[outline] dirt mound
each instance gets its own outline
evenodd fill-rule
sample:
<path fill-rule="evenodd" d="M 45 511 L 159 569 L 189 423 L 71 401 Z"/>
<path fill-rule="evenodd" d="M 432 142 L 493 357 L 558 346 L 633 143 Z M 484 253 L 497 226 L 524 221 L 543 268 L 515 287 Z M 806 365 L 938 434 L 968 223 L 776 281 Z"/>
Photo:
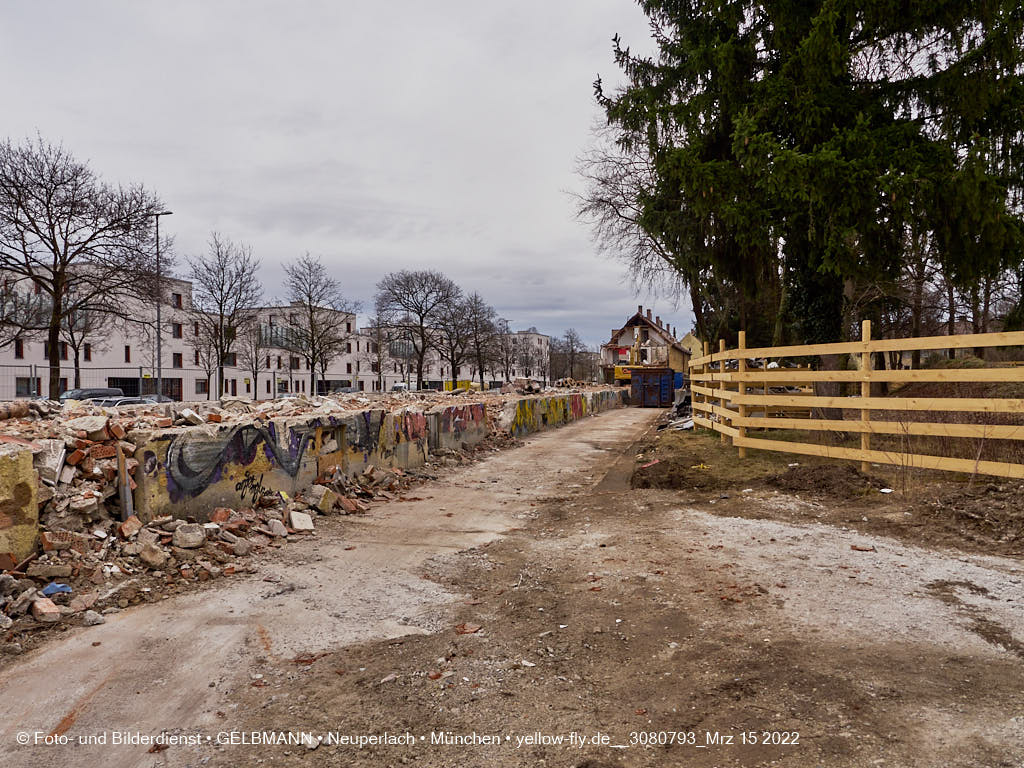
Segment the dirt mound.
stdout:
<path fill-rule="evenodd" d="M 990 483 L 966 488 L 951 487 L 940 493 L 920 493 L 914 506 L 920 517 L 927 521 L 929 533 L 933 536 L 943 536 L 956 541 L 984 545 L 992 551 L 1020 555 L 1024 546 L 1024 486 L 1008 483 Z"/>
<path fill-rule="evenodd" d="M 884 482 L 861 472 L 851 463 L 791 467 L 785 472 L 765 478 L 769 485 L 791 492 L 809 492 L 836 497 L 848 498 L 861 496 L 884 487 Z"/>
<path fill-rule="evenodd" d="M 653 464 L 637 468 L 631 478 L 631 488 L 674 489 L 695 489 L 714 490 L 732 487 L 734 484 L 730 478 L 724 478 L 712 471 L 696 453 L 680 456 L 661 457 Z"/>

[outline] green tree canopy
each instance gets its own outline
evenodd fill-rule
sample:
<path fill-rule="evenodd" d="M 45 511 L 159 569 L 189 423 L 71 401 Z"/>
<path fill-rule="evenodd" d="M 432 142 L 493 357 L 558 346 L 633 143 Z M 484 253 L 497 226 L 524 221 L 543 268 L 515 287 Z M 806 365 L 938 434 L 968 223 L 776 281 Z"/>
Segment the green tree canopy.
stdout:
<path fill-rule="evenodd" d="M 662 256 L 686 281 L 705 280 L 735 287 L 739 297 L 738 325 L 748 327 L 747 308 L 762 304 L 768 290 L 777 306 L 789 306 L 788 326 L 796 340 L 834 340 L 848 335 L 850 287 L 854 282 L 896 279 L 913 233 L 924 233 L 945 269 L 961 286 L 1022 262 L 1021 184 L 1024 87 L 1022 71 L 1024 12 L 1017 2 L 930 0 L 782 0 L 778 2 L 642 0 L 658 49 L 653 57 L 636 56 L 615 37 L 614 59 L 627 78 L 624 88 L 607 94 L 599 80 L 594 87 L 622 153 L 644 156 L 652 171 L 638 192 L 638 225 L 664 248 Z"/>

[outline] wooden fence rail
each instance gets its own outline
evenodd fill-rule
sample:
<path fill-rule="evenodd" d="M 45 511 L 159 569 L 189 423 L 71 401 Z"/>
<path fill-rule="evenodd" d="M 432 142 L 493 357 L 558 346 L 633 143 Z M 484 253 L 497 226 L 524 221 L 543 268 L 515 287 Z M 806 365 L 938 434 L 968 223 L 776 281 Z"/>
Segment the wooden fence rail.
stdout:
<path fill-rule="evenodd" d="M 737 348 L 729 350 L 721 339 L 718 352 L 712 354 L 706 342 L 702 355 L 690 361 L 691 390 L 695 424 L 721 433 L 723 442 L 730 438 L 742 458 L 752 448 L 859 461 L 864 472 L 873 463 L 1024 478 L 1024 463 L 982 460 L 980 447 L 973 458 L 916 453 L 910 450 L 873 450 L 871 435 L 974 439 L 982 448 L 987 440 L 1024 442 L 1024 397 L 909 397 L 872 395 L 873 383 L 902 384 L 917 382 L 991 384 L 1024 383 L 1024 367 L 995 367 L 876 370 L 872 363 L 874 353 L 1016 346 L 1024 346 L 1024 331 L 894 339 L 871 339 L 871 321 L 863 321 L 861 341 L 826 344 L 747 348 L 743 331 L 739 335 Z M 860 448 L 752 437 L 747 430 L 783 430 L 860 434 Z M 808 368 L 766 368 L 770 359 L 815 357 L 823 355 L 851 355 L 859 360 L 858 370 L 812 370 Z M 990 424 L 952 421 L 952 414 L 994 414 L 1006 421 L 1020 414 L 1020 423 Z M 814 386 L 824 384 L 860 384 L 859 396 L 816 393 Z M 941 417 L 934 421 L 913 420 L 902 415 L 924 412 Z M 873 418 L 872 411 L 897 412 L 900 418 Z M 763 368 L 751 369 L 751 360 L 762 360 Z"/>

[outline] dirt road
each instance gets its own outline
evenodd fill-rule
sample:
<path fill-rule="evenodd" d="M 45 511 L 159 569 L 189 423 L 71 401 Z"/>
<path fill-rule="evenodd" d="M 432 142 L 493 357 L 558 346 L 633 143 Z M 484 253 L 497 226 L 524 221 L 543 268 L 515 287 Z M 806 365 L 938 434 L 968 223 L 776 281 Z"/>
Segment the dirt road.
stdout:
<path fill-rule="evenodd" d="M 823 520 L 823 503 L 761 487 L 730 490 L 630 490 L 629 483 L 638 462 L 630 445 L 648 429 L 654 413 L 629 408 L 546 433 L 415 492 L 423 501 L 390 504 L 362 519 L 336 519 L 301 549 L 290 547 L 254 579 L 117 615 L 116 619 L 30 655 L 0 678 L 0 757 L 19 765 L 214 766 L 571 766 L 581 768 L 652 766 L 859 766 L 1018 768 L 1024 765 L 1024 564 L 1018 559 L 926 546 Z M 153 735 L 162 729 L 200 742 L 149 754 L 146 745 L 15 746 L 18 731 L 62 732 L 73 739 L 116 729 Z M 299 743 L 252 743 L 285 738 Z"/>
<path fill-rule="evenodd" d="M 111 746 L 114 730 L 151 734 L 167 729 L 190 733 L 222 730 L 228 721 L 216 713 L 235 712 L 238 704 L 231 692 L 248 685 L 261 666 L 362 641 L 437 631 L 437 610 L 459 597 L 421 575 L 423 566 L 430 557 L 482 545 L 533 516 L 533 506 L 545 497 L 591 486 L 610 455 L 631 443 L 650 425 L 652 412 L 625 409 L 536 436 L 524 447 L 493 455 L 481 463 L 453 473 L 448 480 L 415 490 L 421 500 L 380 506 L 366 518 L 335 518 L 320 526 L 316 538 L 279 552 L 277 560 L 262 564 L 258 576 L 227 582 L 217 588 L 110 616 L 105 625 L 74 632 L 21 660 L 0 675 L 0 763 L 27 766 L 94 766 L 180 765 L 187 747 L 150 755 L 142 745 Z M 18 733 L 73 742 L 66 745 L 18 745 Z M 79 744 L 77 739 L 108 733 L 107 744 Z"/>

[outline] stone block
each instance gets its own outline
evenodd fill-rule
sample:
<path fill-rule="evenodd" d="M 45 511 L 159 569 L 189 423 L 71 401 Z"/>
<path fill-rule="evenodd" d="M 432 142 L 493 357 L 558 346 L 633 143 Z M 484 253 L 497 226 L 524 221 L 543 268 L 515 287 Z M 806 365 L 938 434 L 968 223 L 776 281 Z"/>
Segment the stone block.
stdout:
<path fill-rule="evenodd" d="M 307 531 L 314 531 L 314 526 L 313 521 L 311 516 L 304 512 L 293 510 L 289 513 L 290 526 L 293 530 L 302 532 Z"/>
<path fill-rule="evenodd" d="M 200 547 L 206 542 L 206 533 L 202 525 L 196 524 L 191 524 L 187 523 L 178 526 L 174 531 L 172 541 L 173 546 L 185 549 L 192 549 Z"/>
<path fill-rule="evenodd" d="M 61 616 L 60 608 L 48 598 L 43 597 L 34 599 L 31 606 L 31 614 L 37 621 L 49 623 L 55 622 L 59 620 Z"/>
<path fill-rule="evenodd" d="M 322 514 L 329 514 L 333 509 L 337 502 L 338 498 L 334 491 L 322 485 L 314 484 L 305 494 L 309 501 L 309 506 L 316 509 Z"/>
<path fill-rule="evenodd" d="M 17 560 L 23 559 L 36 551 L 38 536 L 38 505 L 36 471 L 33 465 L 33 456 L 31 450 L 23 446 L 0 443 L 0 552 L 13 554 Z"/>

